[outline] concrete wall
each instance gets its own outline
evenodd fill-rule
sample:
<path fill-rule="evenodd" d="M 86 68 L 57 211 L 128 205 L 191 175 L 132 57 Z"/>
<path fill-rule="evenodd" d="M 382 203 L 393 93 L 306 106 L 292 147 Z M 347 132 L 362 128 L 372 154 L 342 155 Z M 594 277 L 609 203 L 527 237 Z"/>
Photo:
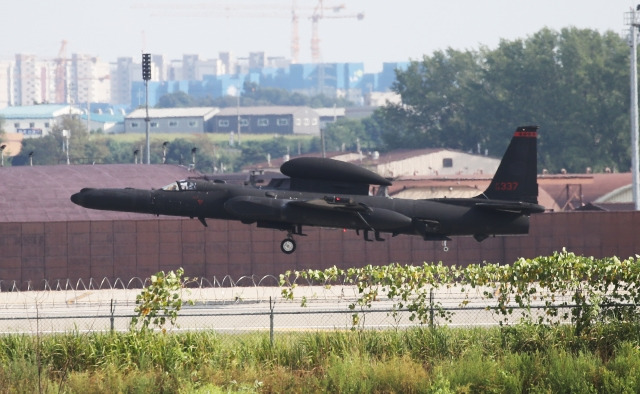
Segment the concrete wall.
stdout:
<path fill-rule="evenodd" d="M 81 278 L 86 284 L 90 278 L 100 281 L 107 277 L 112 283 L 117 277 L 126 282 L 133 277 L 145 278 L 160 270 L 171 270 L 183 266 L 188 277 L 222 278 L 228 274 L 235 280 L 244 275 L 277 275 L 289 269 L 324 268 L 335 265 L 343 268 L 371 264 L 441 262 L 448 264 L 466 264 L 484 261 L 510 263 L 521 257 L 532 257 L 549 254 L 564 247 L 573 252 L 596 257 L 617 256 L 624 258 L 640 253 L 640 212 L 573 212 L 569 213 L 547 213 L 532 216 L 530 235 L 489 238 L 480 244 L 470 237 L 458 237 L 448 242 L 449 252 L 443 252 L 442 242 L 427 242 L 418 237 L 385 235 L 386 242 L 365 242 L 352 231 L 328 229 L 304 228 L 307 237 L 297 236 L 297 251 L 291 255 L 280 253 L 279 245 L 286 233 L 233 222 L 210 220 L 206 229 L 196 220 L 88 221 L 64 222 L 0 223 L 0 288 L 4 290 L 15 284 L 24 289 L 30 281 L 31 288 L 41 288 L 45 279 L 51 283 L 58 280 L 76 282 Z"/>

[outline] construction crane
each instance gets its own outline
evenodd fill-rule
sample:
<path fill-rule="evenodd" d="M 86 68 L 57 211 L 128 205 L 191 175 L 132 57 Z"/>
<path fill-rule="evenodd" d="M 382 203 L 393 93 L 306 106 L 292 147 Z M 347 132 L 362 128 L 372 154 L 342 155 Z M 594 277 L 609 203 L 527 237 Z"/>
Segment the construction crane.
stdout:
<path fill-rule="evenodd" d="M 361 21 L 364 17 L 364 13 L 345 15 L 339 13 L 345 8 L 345 4 L 333 5 L 325 5 L 323 0 L 319 1 L 314 7 L 299 7 L 296 0 L 292 0 L 291 6 L 271 3 L 233 3 L 229 4 L 219 3 L 214 4 L 200 3 L 165 3 L 160 5 L 153 3 L 140 3 L 132 5 L 132 8 L 145 8 L 154 10 L 150 16 L 171 17 L 224 17 L 275 18 L 290 18 L 292 31 L 290 47 L 291 53 L 291 62 L 295 64 L 299 62 L 300 47 L 299 24 L 301 16 L 310 19 L 312 23 L 312 35 L 311 46 L 312 60 L 315 64 L 320 61 L 320 41 L 318 29 L 318 23 L 320 19 L 339 18 L 355 18 Z M 303 11 L 310 11 L 310 14 L 303 15 Z M 325 11 L 332 11 L 326 14 Z M 158 10 L 161 5 L 162 9 Z"/>
<path fill-rule="evenodd" d="M 291 57 L 291 61 L 293 64 L 297 64 L 299 60 L 299 52 L 300 48 L 299 41 L 299 18 L 297 14 L 297 7 L 296 0 L 292 0 L 291 19 L 292 26 Z"/>
<path fill-rule="evenodd" d="M 348 15 L 337 14 L 327 15 L 324 14 L 325 8 L 323 4 L 323 0 L 319 0 L 310 18 L 312 22 L 311 54 L 313 63 L 317 64 L 322 62 L 322 58 L 320 48 L 320 40 L 318 24 L 321 19 L 332 18 L 355 18 L 361 21 L 364 17 L 364 13 L 360 13 Z M 337 11 L 335 7 L 333 11 Z"/>

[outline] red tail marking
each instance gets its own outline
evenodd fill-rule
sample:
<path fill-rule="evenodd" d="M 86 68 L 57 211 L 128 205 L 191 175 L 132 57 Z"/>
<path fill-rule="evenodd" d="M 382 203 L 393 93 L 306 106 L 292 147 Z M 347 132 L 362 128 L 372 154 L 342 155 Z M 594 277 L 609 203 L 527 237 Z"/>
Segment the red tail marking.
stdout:
<path fill-rule="evenodd" d="M 537 137 L 537 132 L 535 131 L 516 131 L 514 135 L 516 137 L 535 138 Z"/>

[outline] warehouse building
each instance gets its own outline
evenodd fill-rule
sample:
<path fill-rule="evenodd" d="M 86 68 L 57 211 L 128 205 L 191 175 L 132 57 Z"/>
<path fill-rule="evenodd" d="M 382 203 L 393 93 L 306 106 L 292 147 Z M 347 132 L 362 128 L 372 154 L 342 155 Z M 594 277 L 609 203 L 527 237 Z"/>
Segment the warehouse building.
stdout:
<path fill-rule="evenodd" d="M 148 108 L 149 122 L 149 130 L 153 133 L 203 133 L 208 131 L 208 125 L 210 121 L 220 110 L 214 107 L 191 107 L 189 108 Z M 146 124 L 147 110 L 144 108 L 138 108 L 125 117 L 124 133 L 146 133 Z"/>
<path fill-rule="evenodd" d="M 266 106 L 262 107 L 232 107 L 223 109 L 215 115 L 210 132 L 219 133 L 228 133 L 237 132 L 251 134 L 270 134 L 287 135 L 291 134 L 320 135 L 320 115 L 316 110 L 309 107 L 299 106 Z"/>
<path fill-rule="evenodd" d="M 69 105 L 48 104 L 0 108 L 0 117 L 5 120 L 4 131 L 8 133 L 17 133 L 23 135 L 24 138 L 38 138 L 48 135 L 52 130 L 55 125 L 60 124 L 64 116 L 75 115 L 79 115 L 83 112 L 76 107 Z"/>

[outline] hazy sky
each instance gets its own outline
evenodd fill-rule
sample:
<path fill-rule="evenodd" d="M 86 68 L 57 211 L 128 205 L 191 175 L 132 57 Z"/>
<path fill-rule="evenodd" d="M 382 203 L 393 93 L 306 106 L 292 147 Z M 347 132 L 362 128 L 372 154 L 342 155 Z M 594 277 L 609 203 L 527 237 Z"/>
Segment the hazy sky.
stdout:
<path fill-rule="evenodd" d="M 220 51 L 230 51 L 242 58 L 252 51 L 266 51 L 267 56 L 290 56 L 292 30 L 291 17 L 292 0 L 18 0 L 5 2 L 0 30 L 0 59 L 12 59 L 16 53 L 29 53 L 44 57 L 56 57 L 63 39 L 68 41 L 66 54 L 78 53 L 94 55 L 105 61 L 115 61 L 118 56 L 140 57 L 142 51 L 165 55 L 170 59 L 178 59 L 184 54 L 197 54 L 206 59 L 217 58 Z M 321 58 L 327 62 L 364 62 L 366 72 L 379 71 L 383 62 L 406 61 L 449 47 L 460 50 L 479 48 L 482 44 L 494 48 L 503 39 L 525 38 L 546 26 L 556 30 L 571 26 L 621 33 L 626 28 L 622 16 L 637 4 L 626 0 L 335 0 L 324 0 L 325 7 L 344 5 L 337 13 L 328 9 L 319 24 Z M 308 17 L 319 0 L 295 0 L 299 12 L 300 62 L 310 62 L 311 22 Z M 365 16 L 361 21 L 355 15 L 362 12 Z"/>

